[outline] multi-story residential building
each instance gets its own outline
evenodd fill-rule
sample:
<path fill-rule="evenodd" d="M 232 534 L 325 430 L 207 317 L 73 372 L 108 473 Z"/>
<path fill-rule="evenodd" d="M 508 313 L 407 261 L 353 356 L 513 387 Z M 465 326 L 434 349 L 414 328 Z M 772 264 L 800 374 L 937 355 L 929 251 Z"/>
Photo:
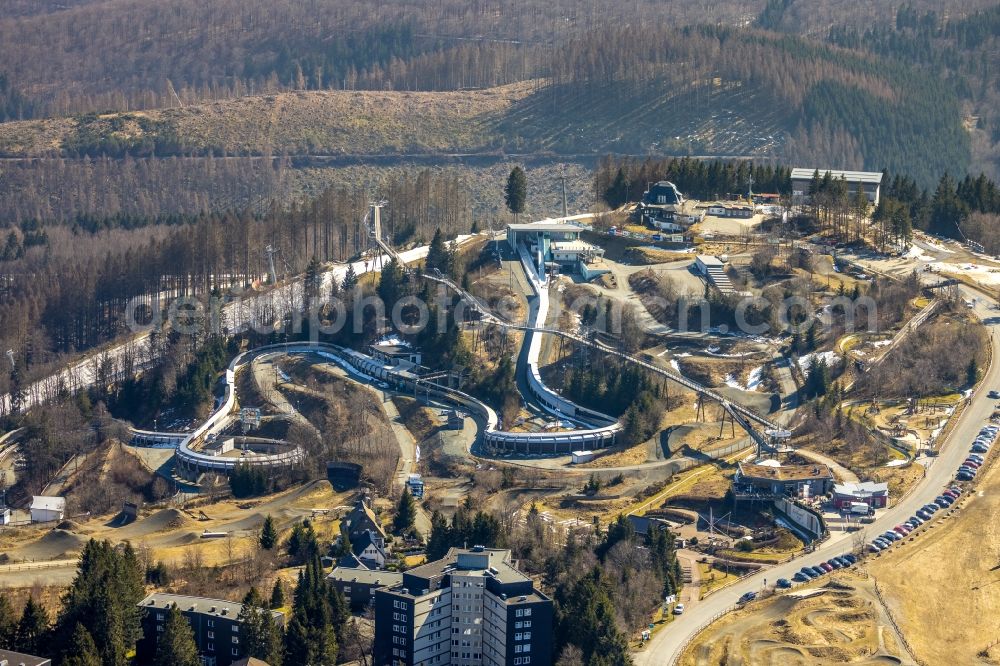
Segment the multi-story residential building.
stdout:
<path fill-rule="evenodd" d="M 240 624 L 239 617 L 243 608 L 242 604 L 224 600 L 160 593 L 154 593 L 146 597 L 139 605 L 143 610 L 142 626 L 143 636 L 136 645 L 138 663 L 150 663 L 155 652 L 158 638 L 163 629 L 167 614 L 172 605 L 176 605 L 192 627 L 196 644 L 204 666 L 227 666 L 246 656 L 240 643 L 239 632 Z M 270 611 L 278 624 L 284 624 L 284 614 L 278 611 Z"/>
<path fill-rule="evenodd" d="M 533 587 L 532 580 L 514 567 L 509 550 L 489 549 L 477 546 L 471 549 L 451 549 L 444 558 L 406 571 L 400 584 L 375 590 L 375 666 L 512 666 L 549 665 L 552 661 L 552 638 L 553 608 L 551 600 Z"/>

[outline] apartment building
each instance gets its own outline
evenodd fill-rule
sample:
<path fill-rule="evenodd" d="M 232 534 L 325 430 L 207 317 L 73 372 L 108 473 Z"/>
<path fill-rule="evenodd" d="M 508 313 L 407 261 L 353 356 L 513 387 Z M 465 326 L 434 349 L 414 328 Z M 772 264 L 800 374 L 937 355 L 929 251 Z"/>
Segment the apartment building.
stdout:
<path fill-rule="evenodd" d="M 451 549 L 444 558 L 404 572 L 402 583 L 375 590 L 375 666 L 515 666 L 548 665 L 552 663 L 553 609 L 551 600 L 533 587 L 532 580 L 516 569 L 509 550 L 477 548 Z"/>
<path fill-rule="evenodd" d="M 206 666 L 228 666 L 246 656 L 239 637 L 240 620 L 239 616 L 243 608 L 242 604 L 225 600 L 161 593 L 154 593 L 146 597 L 139 605 L 143 612 L 141 623 L 143 635 L 137 644 L 137 656 L 139 663 L 150 663 L 155 652 L 157 640 L 163 629 L 167 613 L 175 604 L 191 625 L 202 662 Z M 284 624 L 284 614 L 278 611 L 270 611 L 278 625 Z"/>

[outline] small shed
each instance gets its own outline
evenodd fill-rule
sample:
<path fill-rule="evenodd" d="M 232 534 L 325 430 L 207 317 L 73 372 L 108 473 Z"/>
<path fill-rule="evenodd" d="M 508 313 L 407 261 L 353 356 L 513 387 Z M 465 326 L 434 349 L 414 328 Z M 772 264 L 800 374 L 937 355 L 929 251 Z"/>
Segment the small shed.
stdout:
<path fill-rule="evenodd" d="M 56 521 L 60 521 L 64 519 L 66 503 L 65 498 L 61 497 L 39 496 L 33 496 L 30 508 L 31 522 L 36 523 Z"/>
<path fill-rule="evenodd" d="M 596 452 L 592 451 L 574 451 L 571 455 L 571 464 L 579 464 L 588 462 L 592 460 L 596 457 Z"/>

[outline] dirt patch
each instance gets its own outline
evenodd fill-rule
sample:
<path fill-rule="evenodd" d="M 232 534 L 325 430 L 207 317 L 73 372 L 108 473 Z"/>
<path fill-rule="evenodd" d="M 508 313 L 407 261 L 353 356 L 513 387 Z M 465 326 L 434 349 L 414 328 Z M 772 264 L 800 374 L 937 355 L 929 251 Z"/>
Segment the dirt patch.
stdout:
<path fill-rule="evenodd" d="M 736 663 L 748 664 L 808 664 L 813 665 L 910 663 L 909 655 L 899 652 L 895 642 L 883 640 L 884 636 L 892 633 L 871 580 L 850 574 L 839 574 L 837 578 L 849 580 L 854 592 L 840 592 L 831 600 L 829 593 L 801 600 L 785 594 L 767 597 L 725 616 L 698 635 L 680 658 L 681 666 L 723 666 Z"/>
<path fill-rule="evenodd" d="M 24 546 L 12 550 L 8 553 L 11 561 L 39 561 L 59 559 L 63 559 L 73 556 L 81 550 L 86 543 L 87 539 L 67 530 L 55 529 L 46 533 L 38 540 Z"/>

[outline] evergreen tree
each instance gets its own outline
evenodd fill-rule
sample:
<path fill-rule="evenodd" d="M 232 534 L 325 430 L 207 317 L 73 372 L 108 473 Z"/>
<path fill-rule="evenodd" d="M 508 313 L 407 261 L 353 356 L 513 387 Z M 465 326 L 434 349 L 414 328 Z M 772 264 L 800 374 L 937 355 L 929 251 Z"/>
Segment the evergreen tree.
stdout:
<path fill-rule="evenodd" d="M 296 523 L 293 527 L 287 546 L 288 552 L 293 560 L 300 563 L 309 561 L 314 555 L 318 556 L 319 550 L 319 544 L 314 530 L 311 524 L 307 519 L 300 523 Z"/>
<path fill-rule="evenodd" d="M 428 538 L 426 549 L 426 556 L 428 561 L 434 561 L 443 558 L 446 554 L 451 545 L 449 528 L 446 519 L 439 511 L 435 510 L 432 515 L 431 522 L 431 532 Z"/>
<path fill-rule="evenodd" d="M 255 587 L 251 587 L 242 601 L 242 609 L 239 616 L 239 625 L 240 641 L 245 655 L 266 661 L 271 666 L 280 666 L 283 654 L 283 644 L 279 626 L 276 623 L 270 610 L 263 607 L 263 602 Z"/>
<path fill-rule="evenodd" d="M 387 313 L 390 312 L 393 306 L 404 294 L 404 277 L 402 268 L 395 259 L 390 258 L 382 269 L 378 286 L 377 291 L 385 306 Z"/>
<path fill-rule="evenodd" d="M 259 539 L 259 543 L 262 549 L 267 550 L 272 550 L 278 542 L 278 533 L 272 517 L 269 513 L 266 517 L 262 527 Z"/>
<path fill-rule="evenodd" d="M 425 265 L 428 271 L 435 269 L 445 274 L 449 274 L 453 268 L 451 264 L 452 256 L 445 242 L 440 228 L 437 228 L 430 243 L 426 260 Z"/>
<path fill-rule="evenodd" d="M 322 281 L 322 277 L 321 266 L 317 258 L 313 256 L 307 266 L 304 279 L 305 295 L 308 303 L 312 302 L 319 297 Z"/>
<path fill-rule="evenodd" d="M 92 539 L 85 545 L 76 577 L 63 598 L 63 607 L 56 624 L 55 649 L 67 657 L 70 643 L 77 624 L 82 625 L 92 637 L 105 666 L 122 666 L 128 663 L 127 655 L 141 635 L 141 610 L 138 605 L 144 595 L 145 574 L 132 547 L 127 544 L 119 550 L 106 541 L 99 542 Z"/>
<path fill-rule="evenodd" d="M 352 291 L 359 283 L 359 279 L 354 269 L 353 264 L 349 264 L 341 285 L 341 291 L 348 292 Z"/>
<path fill-rule="evenodd" d="M 616 209 L 628 202 L 630 184 L 626 176 L 623 168 L 619 168 L 613 181 L 604 193 L 604 200 L 611 208 Z"/>
<path fill-rule="evenodd" d="M 519 166 L 515 166 L 510 173 L 507 182 L 505 189 L 505 202 L 508 209 L 514 215 L 516 223 L 519 215 L 524 211 L 525 207 L 527 192 L 527 186 L 526 175 L 523 169 Z"/>
<path fill-rule="evenodd" d="M 398 532 L 402 532 L 413 527 L 415 521 L 417 509 L 416 503 L 408 489 L 404 489 L 402 493 L 397 507 L 397 511 L 393 521 L 394 530 Z"/>
<path fill-rule="evenodd" d="M 277 609 L 282 608 L 285 604 L 285 596 L 283 583 L 280 578 L 275 581 L 274 587 L 273 586 L 269 604 L 271 609 Z"/>
<path fill-rule="evenodd" d="M 44 656 L 50 653 L 46 639 L 49 627 L 48 615 L 44 607 L 29 596 L 23 611 L 16 632 L 15 643 L 17 647 L 17 651 L 33 655 Z"/>
<path fill-rule="evenodd" d="M 0 649 L 13 650 L 15 641 L 18 623 L 18 618 L 9 600 L 6 595 L 0 593 Z"/>
<path fill-rule="evenodd" d="M 66 657 L 60 662 L 61 666 L 102 666 L 102 661 L 97 647 L 92 637 L 83 625 L 78 623 L 73 632 Z"/>
<path fill-rule="evenodd" d="M 314 555 L 300 573 L 294 596 L 292 616 L 285 635 L 285 664 L 309 664 L 313 666 L 334 666 L 338 651 L 338 632 L 342 632 L 347 613 L 340 608 L 347 608 L 336 591 L 331 592 L 326 582 L 318 555 Z"/>
<path fill-rule="evenodd" d="M 191 626 L 175 604 L 168 611 L 163 630 L 158 638 L 153 666 L 200 666 L 201 663 Z"/>
<path fill-rule="evenodd" d="M 974 386 L 978 378 L 978 365 L 976 360 L 973 356 L 970 360 L 966 370 L 966 381 L 969 386 Z"/>
<path fill-rule="evenodd" d="M 585 575 L 568 589 L 560 588 L 557 597 L 559 601 L 556 628 L 556 644 L 561 647 L 572 644 L 580 648 L 583 654 L 583 662 L 589 665 L 594 664 L 624 666 L 632 664 L 625 636 L 618 630 L 614 613 L 614 607 L 609 590 L 609 583 L 596 566 L 589 574 Z"/>

